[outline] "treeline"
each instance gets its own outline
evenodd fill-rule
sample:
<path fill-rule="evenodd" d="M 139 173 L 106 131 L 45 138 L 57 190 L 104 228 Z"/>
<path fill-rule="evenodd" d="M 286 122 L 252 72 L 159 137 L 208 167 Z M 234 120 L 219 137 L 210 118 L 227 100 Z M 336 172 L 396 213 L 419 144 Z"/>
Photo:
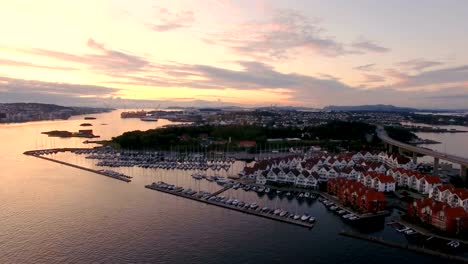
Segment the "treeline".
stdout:
<path fill-rule="evenodd" d="M 312 141 L 337 140 L 369 143 L 369 135 L 374 133 L 375 127 L 366 123 L 334 121 L 324 125 L 318 126 L 310 126 L 302 129 L 298 128 L 272 128 L 256 126 L 237 125 L 223 126 L 204 126 L 172 127 L 148 130 L 149 131 L 135 131 L 127 132 L 119 136 L 112 139 L 112 142 L 123 148 L 134 149 L 154 149 L 167 150 L 173 147 L 191 148 L 195 149 L 203 145 L 227 144 L 230 138 L 233 150 L 239 141 L 254 141 L 259 145 L 263 145 L 267 144 L 267 139 L 271 139 L 298 138 L 304 141 Z"/>
<path fill-rule="evenodd" d="M 389 137 L 390 137 L 393 139 L 403 142 L 408 142 L 410 141 L 418 138 L 415 134 L 408 129 L 402 127 L 386 126 L 385 129 Z"/>
<path fill-rule="evenodd" d="M 468 126 L 468 115 L 461 116 L 449 115 L 442 115 L 422 114 L 408 114 L 407 117 L 409 119 L 416 123 L 421 123 L 435 125 L 451 125 Z"/>

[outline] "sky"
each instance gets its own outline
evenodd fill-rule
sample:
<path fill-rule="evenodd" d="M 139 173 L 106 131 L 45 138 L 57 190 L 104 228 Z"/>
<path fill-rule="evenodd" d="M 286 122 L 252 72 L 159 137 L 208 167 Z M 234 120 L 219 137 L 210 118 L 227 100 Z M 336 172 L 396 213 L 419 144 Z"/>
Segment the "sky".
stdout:
<path fill-rule="evenodd" d="M 153 105 L 168 104 L 192 106 L 225 104 L 255 106 L 278 105 L 317 107 L 333 105 L 390 104 L 401 106 L 424 108 L 468 108 L 468 37 L 466 33 L 468 1 L 460 0 L 389 1 L 371 0 L 173 0 L 169 1 L 145 0 L 86 0 L 74 1 L 52 0 L 1 0 L 0 8 L 0 102 L 37 102 L 70 105 L 108 106 L 116 107 L 131 104 Z"/>

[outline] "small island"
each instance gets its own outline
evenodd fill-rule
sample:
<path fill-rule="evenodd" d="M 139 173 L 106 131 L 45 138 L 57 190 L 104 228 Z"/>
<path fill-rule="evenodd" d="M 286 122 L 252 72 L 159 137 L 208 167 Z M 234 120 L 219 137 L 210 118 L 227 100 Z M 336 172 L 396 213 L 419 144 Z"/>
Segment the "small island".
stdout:
<path fill-rule="evenodd" d="M 98 138 L 101 136 L 94 135 L 92 130 L 80 130 L 77 132 L 62 131 L 58 130 L 55 130 L 51 131 L 43 132 L 40 134 L 45 134 L 49 136 L 49 137 L 53 137 L 68 138 L 72 137 L 89 138 Z"/>

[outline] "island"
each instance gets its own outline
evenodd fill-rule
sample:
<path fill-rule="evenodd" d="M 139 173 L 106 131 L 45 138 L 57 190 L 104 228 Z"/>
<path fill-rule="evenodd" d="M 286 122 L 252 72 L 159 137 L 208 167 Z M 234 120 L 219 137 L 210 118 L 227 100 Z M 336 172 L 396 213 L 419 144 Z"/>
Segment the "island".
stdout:
<path fill-rule="evenodd" d="M 79 130 L 78 132 L 74 132 L 57 130 L 53 130 L 53 131 L 42 132 L 41 134 L 45 134 L 49 136 L 49 137 L 53 137 L 68 138 L 72 137 L 89 138 L 98 138 L 101 136 L 94 135 L 92 130 Z"/>

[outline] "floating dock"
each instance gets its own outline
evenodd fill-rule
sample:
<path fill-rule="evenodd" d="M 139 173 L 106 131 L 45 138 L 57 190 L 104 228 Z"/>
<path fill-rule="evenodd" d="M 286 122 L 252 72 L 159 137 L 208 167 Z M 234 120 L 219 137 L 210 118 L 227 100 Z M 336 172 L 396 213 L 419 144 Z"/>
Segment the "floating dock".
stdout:
<path fill-rule="evenodd" d="M 73 164 L 62 161 L 57 160 L 46 157 L 45 157 L 38 155 L 31 154 L 31 152 L 25 152 L 24 154 L 29 156 L 33 156 L 34 157 L 39 158 L 53 162 L 64 165 L 83 170 L 101 175 L 118 180 L 126 182 L 130 182 L 132 181 L 128 178 L 111 176 L 112 175 L 107 174 L 103 171 L 96 170 L 88 168 Z"/>
<path fill-rule="evenodd" d="M 379 244 L 395 248 L 403 249 L 421 254 L 425 254 L 461 263 L 468 263 L 468 259 L 460 256 L 452 255 L 424 248 L 407 244 L 390 241 L 375 237 L 366 235 L 351 231 L 341 231 L 339 234 L 343 236 L 349 237 Z"/>
<path fill-rule="evenodd" d="M 315 223 L 305 222 L 298 220 L 291 219 L 287 217 L 283 217 L 263 212 L 250 209 L 243 208 L 214 201 L 210 201 L 208 200 L 195 197 L 178 192 L 176 192 L 154 186 L 150 185 L 146 185 L 145 187 L 153 190 L 162 192 L 173 195 L 192 200 L 200 202 L 207 204 L 225 208 L 244 213 L 274 220 L 281 222 L 303 227 L 311 229 Z"/>

